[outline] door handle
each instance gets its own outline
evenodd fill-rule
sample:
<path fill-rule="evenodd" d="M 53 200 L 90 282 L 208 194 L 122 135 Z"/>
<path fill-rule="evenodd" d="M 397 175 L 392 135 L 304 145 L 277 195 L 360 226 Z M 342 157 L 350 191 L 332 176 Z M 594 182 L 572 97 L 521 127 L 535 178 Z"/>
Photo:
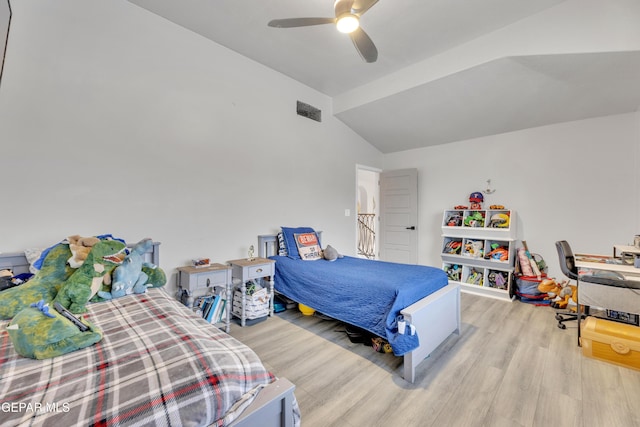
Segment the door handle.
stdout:
<path fill-rule="evenodd" d="M 407 230 L 414 230 L 417 228 L 414 226 L 409 226 L 411 227 L 406 227 Z"/>

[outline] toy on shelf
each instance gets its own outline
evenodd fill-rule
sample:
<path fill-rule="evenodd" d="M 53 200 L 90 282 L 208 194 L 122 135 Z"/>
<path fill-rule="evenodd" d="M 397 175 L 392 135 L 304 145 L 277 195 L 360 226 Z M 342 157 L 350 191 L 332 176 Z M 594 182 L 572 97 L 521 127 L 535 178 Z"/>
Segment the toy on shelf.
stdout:
<path fill-rule="evenodd" d="M 485 255 L 485 259 L 492 259 L 502 261 L 508 261 L 509 257 L 509 253 L 508 248 L 497 243 L 493 243 L 491 246 L 491 251 Z"/>
<path fill-rule="evenodd" d="M 480 286 L 483 286 L 483 275 L 481 271 L 477 271 L 476 269 L 472 268 L 471 267 L 469 274 L 467 278 L 466 283 Z"/>
<path fill-rule="evenodd" d="M 462 242 L 459 240 L 449 240 L 445 245 L 444 251 L 442 252 L 449 254 L 459 254 L 462 246 Z"/>
<path fill-rule="evenodd" d="M 462 215 L 458 214 L 452 214 L 447 218 L 446 222 L 446 226 L 461 226 L 463 221 Z"/>
<path fill-rule="evenodd" d="M 484 200 L 484 198 L 481 192 L 473 192 L 472 194 L 471 192 L 469 199 L 470 205 L 470 209 L 482 209 L 482 204 Z"/>
<path fill-rule="evenodd" d="M 494 204 L 495 205 L 490 205 L 489 209 L 496 210 L 506 209 L 504 205 Z"/>
<path fill-rule="evenodd" d="M 445 267 L 445 271 L 447 275 L 449 280 L 454 281 L 460 281 L 461 277 L 461 274 L 462 270 L 460 265 L 455 264 Z"/>
<path fill-rule="evenodd" d="M 457 205 L 453 208 L 457 210 L 463 210 L 468 209 L 468 206 L 464 205 Z"/>
<path fill-rule="evenodd" d="M 465 244 L 464 254 L 475 258 L 479 258 L 483 257 L 484 248 L 484 242 L 480 240 L 468 240 Z"/>
<path fill-rule="evenodd" d="M 500 271 L 491 271 L 488 275 L 487 280 L 488 278 L 489 286 L 498 289 L 507 289 L 508 277 L 509 273 Z"/>
<path fill-rule="evenodd" d="M 489 226 L 493 228 L 508 228 L 510 223 L 510 218 L 508 214 L 504 213 L 496 213 L 491 216 Z"/>
<path fill-rule="evenodd" d="M 474 212 L 464 218 L 464 225 L 468 227 L 484 227 L 485 218 L 483 212 L 476 211 Z"/>

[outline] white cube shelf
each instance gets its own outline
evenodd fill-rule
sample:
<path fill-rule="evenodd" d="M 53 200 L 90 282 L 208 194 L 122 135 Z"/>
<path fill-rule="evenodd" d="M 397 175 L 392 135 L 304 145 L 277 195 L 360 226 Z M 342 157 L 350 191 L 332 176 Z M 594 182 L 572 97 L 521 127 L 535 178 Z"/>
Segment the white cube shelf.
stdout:
<path fill-rule="evenodd" d="M 486 209 L 482 210 L 460 209 L 444 210 L 442 225 L 442 252 L 443 268 L 448 275 L 450 280 L 459 283 L 462 291 L 511 301 L 510 290 L 515 262 L 515 247 L 517 235 L 517 225 L 515 211 L 508 209 Z"/>

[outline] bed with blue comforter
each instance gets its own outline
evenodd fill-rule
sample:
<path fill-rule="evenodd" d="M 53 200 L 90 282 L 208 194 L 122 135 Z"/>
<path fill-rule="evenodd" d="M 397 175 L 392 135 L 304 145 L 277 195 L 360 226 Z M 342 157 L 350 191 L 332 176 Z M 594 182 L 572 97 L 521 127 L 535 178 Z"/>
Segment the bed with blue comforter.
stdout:
<path fill-rule="evenodd" d="M 311 261 L 291 258 L 287 256 L 271 256 L 276 262 L 274 282 L 275 290 L 293 300 L 313 308 L 326 315 L 369 331 L 388 340 L 395 355 L 403 355 L 418 347 L 420 338 L 418 333 L 412 335 L 398 333 L 398 319 L 402 317 L 400 311 L 448 285 L 448 278 L 442 269 L 428 266 L 411 265 L 364 259 L 345 256 L 332 261 L 321 259 Z"/>

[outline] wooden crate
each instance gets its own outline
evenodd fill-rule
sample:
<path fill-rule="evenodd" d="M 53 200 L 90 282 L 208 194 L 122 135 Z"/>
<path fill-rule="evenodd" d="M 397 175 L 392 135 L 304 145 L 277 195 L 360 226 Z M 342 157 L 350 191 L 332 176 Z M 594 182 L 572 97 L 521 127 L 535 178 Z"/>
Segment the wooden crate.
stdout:
<path fill-rule="evenodd" d="M 640 327 L 588 316 L 581 325 L 581 343 L 583 355 L 596 359 L 608 362 L 633 369 L 640 370 Z"/>

